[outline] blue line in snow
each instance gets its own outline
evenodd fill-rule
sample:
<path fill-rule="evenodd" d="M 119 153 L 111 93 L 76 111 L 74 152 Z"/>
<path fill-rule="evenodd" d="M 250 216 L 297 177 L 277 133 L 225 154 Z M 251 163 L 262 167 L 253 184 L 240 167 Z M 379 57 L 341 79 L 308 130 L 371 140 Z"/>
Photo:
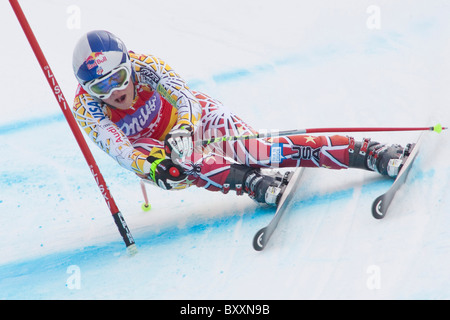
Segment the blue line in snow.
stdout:
<path fill-rule="evenodd" d="M 201 235 L 207 233 L 211 230 L 218 229 L 223 230 L 232 229 L 241 219 L 244 225 L 257 227 L 254 231 L 256 232 L 258 227 L 262 227 L 273 217 L 274 209 L 262 206 L 258 206 L 253 209 L 249 209 L 244 213 L 237 213 L 231 216 L 213 218 L 206 220 L 197 220 L 189 221 L 187 226 L 180 228 L 176 226 L 170 226 L 158 232 L 150 231 L 141 231 L 133 234 L 139 249 L 144 250 L 168 243 L 174 241 L 180 241 L 180 238 L 190 235 Z M 5 284 L 6 279 L 17 279 L 25 275 L 29 276 L 30 270 L 40 270 L 66 268 L 72 264 L 80 264 L 84 262 L 102 258 L 108 259 L 124 253 L 125 249 L 123 242 L 119 241 L 113 241 L 111 242 L 69 251 L 56 253 L 20 261 L 6 263 L 0 266 L 0 287 Z M 354 189 L 350 188 L 325 194 L 314 194 L 304 199 L 295 200 L 290 210 L 299 210 L 313 206 L 325 204 L 334 201 L 344 200 L 353 197 Z M 392 181 L 387 179 L 381 179 L 362 186 L 365 190 L 369 189 L 376 192 L 387 188 Z M 0 291 L 0 298 L 12 298 L 10 297 L 3 297 Z M 250 248 L 251 243 L 247 244 Z"/>
<path fill-rule="evenodd" d="M 23 121 L 20 121 L 9 124 L 4 125 L 0 125 L 0 135 L 3 135 L 11 133 L 22 130 L 45 125 L 50 124 L 64 120 L 64 115 L 61 113 L 57 113 L 59 114 L 50 115 L 43 117 L 35 118 Z"/>

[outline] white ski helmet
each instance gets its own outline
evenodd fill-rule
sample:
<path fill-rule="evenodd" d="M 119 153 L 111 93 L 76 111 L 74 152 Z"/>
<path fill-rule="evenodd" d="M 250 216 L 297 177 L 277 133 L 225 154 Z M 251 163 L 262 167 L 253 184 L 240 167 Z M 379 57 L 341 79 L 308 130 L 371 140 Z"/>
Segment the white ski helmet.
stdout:
<path fill-rule="evenodd" d="M 129 55 L 125 45 L 120 39 L 108 31 L 99 30 L 95 30 L 89 32 L 81 37 L 74 48 L 72 65 L 75 75 L 78 81 L 87 92 L 101 99 L 106 97 L 92 91 L 89 85 L 97 79 L 102 78 L 112 73 L 117 69 L 123 68 L 127 71 L 128 81 L 132 73 L 131 63 Z M 112 88 L 108 95 L 113 91 L 121 88 Z"/>

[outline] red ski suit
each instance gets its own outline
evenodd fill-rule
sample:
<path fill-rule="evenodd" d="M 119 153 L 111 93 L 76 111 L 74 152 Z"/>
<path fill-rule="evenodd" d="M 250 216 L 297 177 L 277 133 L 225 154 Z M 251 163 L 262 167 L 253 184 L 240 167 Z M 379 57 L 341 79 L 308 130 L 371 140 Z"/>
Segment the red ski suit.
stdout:
<path fill-rule="evenodd" d="M 256 134 L 255 130 L 228 109 L 220 102 L 202 93 L 190 90 L 182 78 L 163 61 L 151 55 L 141 55 L 130 52 L 135 90 L 135 97 L 130 109 L 124 110 L 116 109 L 93 97 L 79 86 L 74 100 L 73 113 L 75 118 L 86 133 L 98 146 L 117 161 L 120 165 L 144 178 L 148 179 L 148 155 L 164 156 L 164 139 L 168 132 L 177 124 L 183 123 L 192 126 L 194 130 L 194 142 L 215 137 Z M 322 167 L 334 169 L 348 168 L 350 138 L 342 136 L 319 136 L 296 135 L 284 137 L 246 140 L 214 143 L 206 147 L 197 146 L 191 156 L 180 163 L 187 175 L 185 179 L 172 183 L 173 190 L 181 189 L 194 185 L 214 191 L 224 190 L 223 185 L 229 173 L 231 163 L 238 163 L 253 167 L 267 168 L 282 167 Z"/>

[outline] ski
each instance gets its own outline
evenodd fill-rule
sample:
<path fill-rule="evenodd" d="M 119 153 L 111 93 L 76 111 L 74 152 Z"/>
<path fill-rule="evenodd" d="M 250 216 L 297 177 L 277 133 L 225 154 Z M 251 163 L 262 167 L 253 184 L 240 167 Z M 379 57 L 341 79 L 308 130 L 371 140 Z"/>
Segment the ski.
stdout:
<path fill-rule="evenodd" d="M 416 157 L 419 152 L 420 144 L 422 135 L 421 135 L 403 165 L 398 175 L 391 186 L 388 191 L 381 195 L 377 197 L 374 201 L 372 205 L 372 214 L 374 218 L 379 219 L 383 219 L 386 215 L 390 205 L 396 193 L 403 184 L 404 184 L 409 172 Z"/>
<path fill-rule="evenodd" d="M 253 241 L 253 246 L 255 250 L 260 251 L 264 249 L 277 226 L 281 218 L 285 212 L 299 184 L 300 179 L 304 171 L 303 167 L 296 169 L 279 201 L 276 211 L 274 216 L 267 226 L 259 230 L 255 235 Z"/>

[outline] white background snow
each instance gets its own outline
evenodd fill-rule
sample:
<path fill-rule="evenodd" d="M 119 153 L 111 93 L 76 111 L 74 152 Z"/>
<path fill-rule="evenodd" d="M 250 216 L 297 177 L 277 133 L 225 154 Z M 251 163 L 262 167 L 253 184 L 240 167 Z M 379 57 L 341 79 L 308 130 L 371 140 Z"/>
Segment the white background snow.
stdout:
<path fill-rule="evenodd" d="M 152 211 L 141 211 L 143 199 L 138 180 L 89 142 L 92 152 L 138 245 L 139 254 L 128 258 L 118 230 L 8 2 L 0 2 L 2 47 L 0 150 L 0 299 L 450 299 L 450 162 L 449 133 L 426 133 L 425 143 L 405 185 L 393 202 L 389 216 L 379 222 L 370 214 L 371 201 L 386 190 L 392 182 L 373 173 L 357 170 L 308 169 L 291 207 L 264 252 L 255 252 L 251 244 L 254 233 L 271 219 L 274 210 L 259 206 L 246 197 L 209 192 L 197 188 L 171 193 L 148 186 Z M 439 122 L 450 125 L 450 41 L 449 1 L 360 1 L 205 1 L 140 1 L 24 0 L 19 1 L 69 104 L 73 100 L 76 83 L 71 66 L 73 45 L 83 33 L 93 29 L 107 29 L 122 38 L 130 51 L 153 54 L 166 60 L 194 88 L 217 98 L 257 129 L 282 129 L 354 126 L 431 126 Z M 354 134 L 357 139 L 369 136 L 378 141 L 406 144 L 418 138 L 418 132 Z"/>

